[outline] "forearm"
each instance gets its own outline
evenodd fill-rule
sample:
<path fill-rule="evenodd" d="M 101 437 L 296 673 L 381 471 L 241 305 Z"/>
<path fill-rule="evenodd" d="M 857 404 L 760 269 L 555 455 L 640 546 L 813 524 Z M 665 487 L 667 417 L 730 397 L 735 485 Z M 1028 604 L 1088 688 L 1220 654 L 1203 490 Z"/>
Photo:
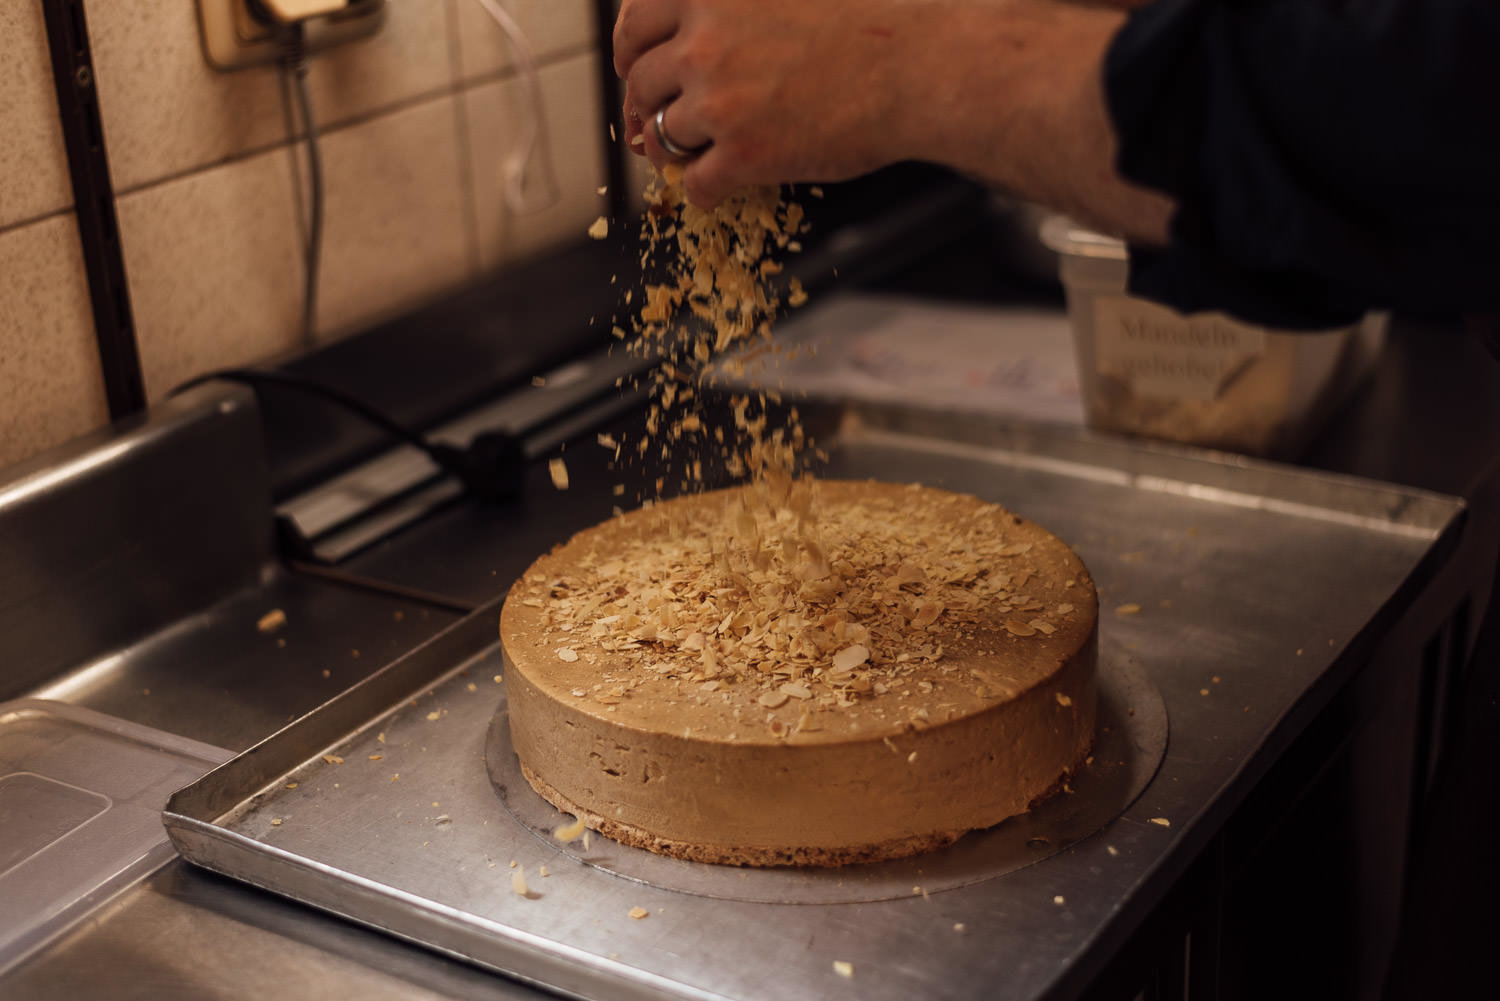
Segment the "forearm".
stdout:
<path fill-rule="evenodd" d="M 1165 244 L 1173 203 L 1168 197 L 1125 181 L 1114 171 L 1115 137 L 1105 104 L 1102 67 L 1105 54 L 1125 15 L 1105 8 L 1023 0 L 1015 3 L 961 5 L 946 9 L 942 18 L 910 19 L 910 29 L 928 37 L 908 49 L 913 57 L 903 66 L 899 85 L 904 94 L 893 133 L 892 159 L 918 158 L 939 162 L 1023 197 L 1061 209 L 1090 224 L 1140 243 Z"/>

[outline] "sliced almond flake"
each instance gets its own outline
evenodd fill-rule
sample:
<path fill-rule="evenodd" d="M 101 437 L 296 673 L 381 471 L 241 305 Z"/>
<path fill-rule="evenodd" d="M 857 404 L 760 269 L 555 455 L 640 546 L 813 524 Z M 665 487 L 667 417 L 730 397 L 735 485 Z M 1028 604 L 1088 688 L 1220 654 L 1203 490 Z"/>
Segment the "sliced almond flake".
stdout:
<path fill-rule="evenodd" d="M 846 979 L 852 979 L 854 975 L 854 968 L 852 963 L 845 961 L 835 960 L 832 964 L 834 972 L 839 976 Z"/>
<path fill-rule="evenodd" d="M 912 625 L 917 628 L 924 628 L 934 622 L 942 613 L 944 609 L 942 605 L 934 601 L 927 601 L 920 606 L 912 620 Z"/>
<path fill-rule="evenodd" d="M 1056 695 L 1056 700 L 1060 706 L 1067 707 L 1071 707 L 1073 704 L 1073 700 L 1066 694 L 1059 692 Z"/>
<path fill-rule="evenodd" d="M 1116 607 L 1115 611 L 1118 616 L 1129 616 L 1138 614 L 1142 611 L 1142 606 L 1136 603 L 1126 603 Z"/>
<path fill-rule="evenodd" d="M 555 488 L 559 490 L 567 490 L 569 485 L 568 471 L 564 460 L 560 457 L 549 459 L 548 467 L 551 480 Z"/>
<path fill-rule="evenodd" d="M 649 910 L 638 906 L 633 906 L 627 913 L 629 918 L 633 920 L 642 920 L 649 916 Z"/>
<path fill-rule="evenodd" d="M 568 663 L 578 662 L 579 656 L 576 650 L 570 647 L 561 647 L 556 650 L 556 656 L 561 660 Z"/>
<path fill-rule="evenodd" d="M 771 691 L 769 692 L 763 692 L 757 699 L 758 703 L 768 708 L 773 709 L 778 708 L 786 703 L 790 697 L 785 692 L 777 691 Z"/>
<path fill-rule="evenodd" d="M 1027 637 L 1035 635 L 1037 630 L 1027 623 L 1016 619 L 1008 619 L 1004 624 L 1005 629 L 1010 633 L 1019 637 Z"/>
<path fill-rule="evenodd" d="M 554 839 L 565 843 L 574 841 L 582 837 L 587 828 L 583 819 L 575 816 L 571 821 L 555 828 L 552 833 Z"/>
<path fill-rule="evenodd" d="M 781 685 L 779 691 L 793 698 L 801 700 L 811 699 L 812 695 L 812 691 L 803 685 L 796 683 L 789 682 Z"/>
<path fill-rule="evenodd" d="M 837 652 L 832 659 L 832 666 L 835 671 L 850 671 L 868 661 L 871 653 L 868 648 L 861 644 L 854 644 Z"/>
<path fill-rule="evenodd" d="M 524 868 L 518 867 L 511 871 L 511 884 L 512 892 L 523 897 L 530 897 L 530 891 L 525 877 Z"/>
<path fill-rule="evenodd" d="M 605 239 L 608 235 L 609 224 L 606 218 L 601 216 L 588 228 L 588 234 L 592 239 L 599 240 Z"/>

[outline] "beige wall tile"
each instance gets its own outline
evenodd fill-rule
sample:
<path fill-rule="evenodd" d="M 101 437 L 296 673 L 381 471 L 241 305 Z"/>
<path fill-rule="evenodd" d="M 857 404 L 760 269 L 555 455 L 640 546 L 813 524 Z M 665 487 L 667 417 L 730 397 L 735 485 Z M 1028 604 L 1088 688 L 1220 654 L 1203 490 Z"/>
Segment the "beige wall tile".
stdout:
<path fill-rule="evenodd" d="M 256 362 L 291 350 L 299 343 L 302 295 L 302 254 L 295 203 L 290 149 L 282 148 L 198 172 L 123 196 L 116 203 L 148 398 L 155 402 L 180 383 L 207 370 Z"/>
<path fill-rule="evenodd" d="M 542 62 L 591 44 L 596 36 L 592 0 L 497 0 L 517 21 L 533 51 L 534 58 Z M 463 79 L 470 80 L 513 67 L 515 60 L 505 34 L 475 0 L 448 0 L 456 6 L 460 59 Z"/>
<path fill-rule="evenodd" d="M 8 465 L 108 422 L 108 415 L 75 219 L 68 213 L 0 233 L 0 466 Z"/>
<path fill-rule="evenodd" d="M 598 190 L 607 180 L 603 149 L 608 137 L 601 117 L 597 63 L 592 55 L 583 55 L 548 67 L 541 72 L 547 128 L 558 186 L 559 202 L 541 211 L 519 212 L 507 202 L 503 164 L 516 151 L 527 107 L 522 86 L 514 77 L 473 87 L 464 94 L 468 134 L 470 139 L 481 266 L 488 269 L 558 243 L 580 239 L 606 206 Z"/>
<path fill-rule="evenodd" d="M 251 150 L 262 149 L 285 137 L 277 70 L 265 66 L 232 73 L 219 73 L 207 65 L 201 46 L 196 1 L 176 0 L 170 3 L 118 2 L 91 4 L 87 11 L 112 178 L 117 189 L 128 189 Z"/>
<path fill-rule="evenodd" d="M 72 204 L 65 149 L 63 144 L 41 4 L 33 0 L 0 0 L 0 38 L 5 44 L 0 63 L 0 179 L 0 228 L 64 209 Z"/>
<path fill-rule="evenodd" d="M 117 188 L 127 190 L 281 142 L 287 135 L 279 73 L 276 67 L 256 67 L 225 73 L 208 66 L 202 49 L 195 0 L 174 0 L 170 3 L 118 2 L 91 4 L 89 17 L 112 173 Z M 379 35 L 311 55 L 309 82 L 314 113 L 319 122 L 330 127 L 452 86 L 453 70 L 445 0 L 398 0 L 389 4 L 387 20 Z"/>
<path fill-rule="evenodd" d="M 303 289 L 303 229 L 294 192 L 294 176 L 305 174 L 304 149 L 300 147 L 285 147 L 204 170 L 128 194 L 119 200 L 122 235 L 148 392 L 153 401 L 181 382 L 208 369 L 259 362 L 299 348 Z M 325 187 L 324 242 L 320 268 L 318 330 L 338 336 L 465 283 L 472 275 L 462 233 L 464 224 L 454 97 L 445 96 L 324 134 L 321 141 Z"/>
<path fill-rule="evenodd" d="M 452 88 L 455 77 L 446 6 L 449 0 L 388 0 L 386 22 L 377 35 L 312 55 L 309 65 L 309 88 L 314 114 L 320 122 L 333 125 L 424 96 L 429 97 Z"/>
<path fill-rule="evenodd" d="M 318 319 L 319 331 L 337 336 L 452 289 L 472 277 L 465 237 L 465 202 L 457 128 L 456 96 L 446 95 L 327 134 L 322 143 L 326 192 L 325 238 Z"/>

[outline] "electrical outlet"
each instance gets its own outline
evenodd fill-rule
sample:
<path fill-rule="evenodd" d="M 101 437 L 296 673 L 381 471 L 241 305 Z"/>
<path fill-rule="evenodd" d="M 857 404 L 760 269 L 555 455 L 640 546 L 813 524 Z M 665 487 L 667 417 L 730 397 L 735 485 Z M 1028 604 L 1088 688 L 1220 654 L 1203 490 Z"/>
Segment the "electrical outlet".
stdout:
<path fill-rule="evenodd" d="M 210 66 L 221 71 L 231 71 L 253 66 L 274 63 L 282 56 L 273 21 L 262 0 L 198 0 L 199 19 L 205 57 Z M 386 15 L 386 0 L 348 0 L 342 8 L 304 20 L 304 50 L 310 53 L 373 35 L 383 25 Z"/>

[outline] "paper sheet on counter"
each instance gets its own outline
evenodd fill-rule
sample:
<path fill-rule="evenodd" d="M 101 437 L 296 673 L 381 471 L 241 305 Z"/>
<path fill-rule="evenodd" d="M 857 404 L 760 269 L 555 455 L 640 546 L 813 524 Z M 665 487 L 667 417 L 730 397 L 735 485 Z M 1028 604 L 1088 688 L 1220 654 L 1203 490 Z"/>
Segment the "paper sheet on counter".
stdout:
<path fill-rule="evenodd" d="M 789 358 L 774 356 L 758 371 L 748 371 L 746 380 L 791 394 L 961 410 L 1052 423 L 1082 425 L 1084 417 L 1068 319 L 1063 312 L 1034 307 L 1008 307 L 938 302 L 913 298 L 867 294 L 831 296 L 785 318 L 776 329 L 776 340 L 786 348 L 804 344 L 815 349 Z"/>

